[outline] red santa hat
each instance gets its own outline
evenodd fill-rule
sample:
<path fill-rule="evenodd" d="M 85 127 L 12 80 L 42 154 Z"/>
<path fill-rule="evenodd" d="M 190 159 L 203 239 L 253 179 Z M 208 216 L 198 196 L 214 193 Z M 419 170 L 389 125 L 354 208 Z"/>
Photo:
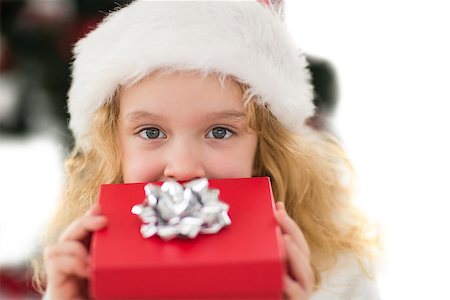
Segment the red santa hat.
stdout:
<path fill-rule="evenodd" d="M 249 86 L 251 94 L 257 96 L 261 104 L 267 105 L 275 116 L 289 129 L 298 132 L 304 128 L 305 120 L 314 113 L 313 90 L 310 80 L 310 75 L 304 55 L 300 53 L 286 29 L 279 7 L 261 4 L 256 1 L 154 1 L 138 0 L 125 7 L 110 14 L 92 31 L 77 43 L 74 49 L 74 59 L 72 73 L 72 82 L 68 97 L 68 104 L 70 116 L 70 127 L 79 146 L 86 151 L 91 148 L 90 135 L 94 115 L 99 108 L 112 99 L 119 86 L 130 86 L 151 73 L 159 69 L 195 71 L 202 73 L 216 73 L 230 75 Z"/>

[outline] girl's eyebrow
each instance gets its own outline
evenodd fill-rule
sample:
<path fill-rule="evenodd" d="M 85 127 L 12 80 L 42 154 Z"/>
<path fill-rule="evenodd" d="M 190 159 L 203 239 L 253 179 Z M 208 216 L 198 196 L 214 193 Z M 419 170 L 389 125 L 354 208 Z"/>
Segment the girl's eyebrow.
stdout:
<path fill-rule="evenodd" d="M 241 111 L 235 110 L 227 110 L 225 111 L 218 112 L 207 114 L 205 118 L 205 119 L 209 120 L 213 120 L 234 119 L 239 119 L 237 120 L 244 119 L 245 117 L 245 113 Z"/>
<path fill-rule="evenodd" d="M 159 121 L 163 121 L 165 118 L 163 116 L 148 112 L 144 111 L 133 111 L 131 112 L 126 114 L 125 117 L 126 122 L 132 124 L 150 120 Z"/>
<path fill-rule="evenodd" d="M 126 122 L 133 124 L 138 122 L 151 120 L 154 121 L 164 121 L 165 117 L 160 115 L 144 111 L 133 111 L 126 114 L 125 117 Z M 208 121 L 219 120 L 240 120 L 245 118 L 245 113 L 237 110 L 225 110 L 225 111 L 209 113 L 203 118 Z"/>

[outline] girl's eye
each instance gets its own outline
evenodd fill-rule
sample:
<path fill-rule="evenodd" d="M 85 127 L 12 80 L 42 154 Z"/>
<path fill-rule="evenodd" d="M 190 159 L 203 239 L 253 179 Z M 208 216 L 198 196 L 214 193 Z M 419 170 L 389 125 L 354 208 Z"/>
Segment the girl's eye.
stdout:
<path fill-rule="evenodd" d="M 233 133 L 229 130 L 223 127 L 215 127 L 207 133 L 207 138 L 216 139 L 225 139 L 231 137 Z"/>
<path fill-rule="evenodd" d="M 166 134 L 159 129 L 157 128 L 145 128 L 138 133 L 140 137 L 142 137 L 145 139 L 162 139 L 167 137 Z"/>

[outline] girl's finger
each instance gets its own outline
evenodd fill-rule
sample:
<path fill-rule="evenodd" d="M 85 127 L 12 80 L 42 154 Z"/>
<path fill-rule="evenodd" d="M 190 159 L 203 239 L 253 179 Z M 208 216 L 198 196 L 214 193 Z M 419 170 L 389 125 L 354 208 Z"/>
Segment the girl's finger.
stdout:
<path fill-rule="evenodd" d="M 54 245 L 47 246 L 44 251 L 44 261 L 48 261 L 57 256 L 63 255 L 67 255 L 76 257 L 80 259 L 84 260 L 88 259 L 89 255 L 88 251 L 84 245 L 79 242 L 70 240 L 68 241 L 60 242 Z"/>
<path fill-rule="evenodd" d="M 107 223 L 107 217 L 100 215 L 92 215 L 88 214 L 83 216 L 71 223 L 68 227 L 61 235 L 59 241 L 63 241 L 76 240 L 81 241 L 89 236 L 89 234 L 93 232 L 101 229 L 105 227 Z"/>
<path fill-rule="evenodd" d="M 308 293 L 305 292 L 296 281 L 292 279 L 289 275 L 285 274 L 283 279 L 284 285 L 283 292 L 284 296 L 284 300 L 285 299 L 305 300 L 308 299 Z"/>
<path fill-rule="evenodd" d="M 100 215 L 101 213 L 101 208 L 99 204 L 100 203 L 94 203 L 91 208 L 90 208 L 86 211 L 85 215 Z"/>
<path fill-rule="evenodd" d="M 294 241 L 301 250 L 309 259 L 310 255 L 310 250 L 305 238 L 302 232 L 298 226 L 292 218 L 288 215 L 282 202 L 277 202 L 276 205 L 277 210 L 275 216 L 279 225 L 280 225 L 282 232 L 292 237 Z"/>
<path fill-rule="evenodd" d="M 310 264 L 309 258 L 300 250 L 290 236 L 284 235 L 285 246 L 286 246 L 288 268 L 292 276 L 304 290 L 308 293 L 312 291 L 314 284 L 314 274 Z"/>
<path fill-rule="evenodd" d="M 48 277 L 53 279 L 54 283 L 58 284 L 58 280 L 64 280 L 68 276 L 72 276 L 74 275 L 81 278 L 90 278 L 90 264 L 88 260 L 79 258 L 71 255 L 59 255 L 54 257 L 46 263 L 46 270 Z"/>

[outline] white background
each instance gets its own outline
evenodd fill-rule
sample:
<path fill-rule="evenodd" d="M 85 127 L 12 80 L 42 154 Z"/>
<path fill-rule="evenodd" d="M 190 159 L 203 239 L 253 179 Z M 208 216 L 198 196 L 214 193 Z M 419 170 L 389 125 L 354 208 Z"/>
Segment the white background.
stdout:
<path fill-rule="evenodd" d="M 328 60 L 336 69 L 339 81 L 340 99 L 334 123 L 354 164 L 359 178 L 358 203 L 372 218 L 381 223 L 384 233 L 386 251 L 379 279 L 382 299 L 450 299 L 450 258 L 450 211 L 449 172 L 450 86 L 449 82 L 450 60 L 449 32 L 450 26 L 450 11 L 442 1 L 396 1 L 392 0 L 362 1 L 324 1 L 320 0 L 302 1 L 288 0 L 286 10 L 288 24 L 299 46 L 307 53 Z M 23 140 L 0 137 L 0 264 L 15 264 L 32 254 L 40 228 L 47 220 L 56 200 L 63 178 L 61 149 L 53 135 L 35 135 Z"/>
<path fill-rule="evenodd" d="M 305 52 L 325 59 L 332 63 L 338 74 L 340 94 L 339 106 L 335 118 L 335 124 L 359 176 L 359 189 L 357 200 L 372 218 L 380 223 L 384 231 L 385 247 L 385 257 L 380 275 L 380 289 L 383 299 L 450 299 L 450 190 L 450 145 L 449 141 L 450 119 L 450 10 L 446 1 L 399 1 L 391 0 L 363 1 L 303 1 L 287 0 L 286 12 L 288 25 L 297 43 Z"/>

